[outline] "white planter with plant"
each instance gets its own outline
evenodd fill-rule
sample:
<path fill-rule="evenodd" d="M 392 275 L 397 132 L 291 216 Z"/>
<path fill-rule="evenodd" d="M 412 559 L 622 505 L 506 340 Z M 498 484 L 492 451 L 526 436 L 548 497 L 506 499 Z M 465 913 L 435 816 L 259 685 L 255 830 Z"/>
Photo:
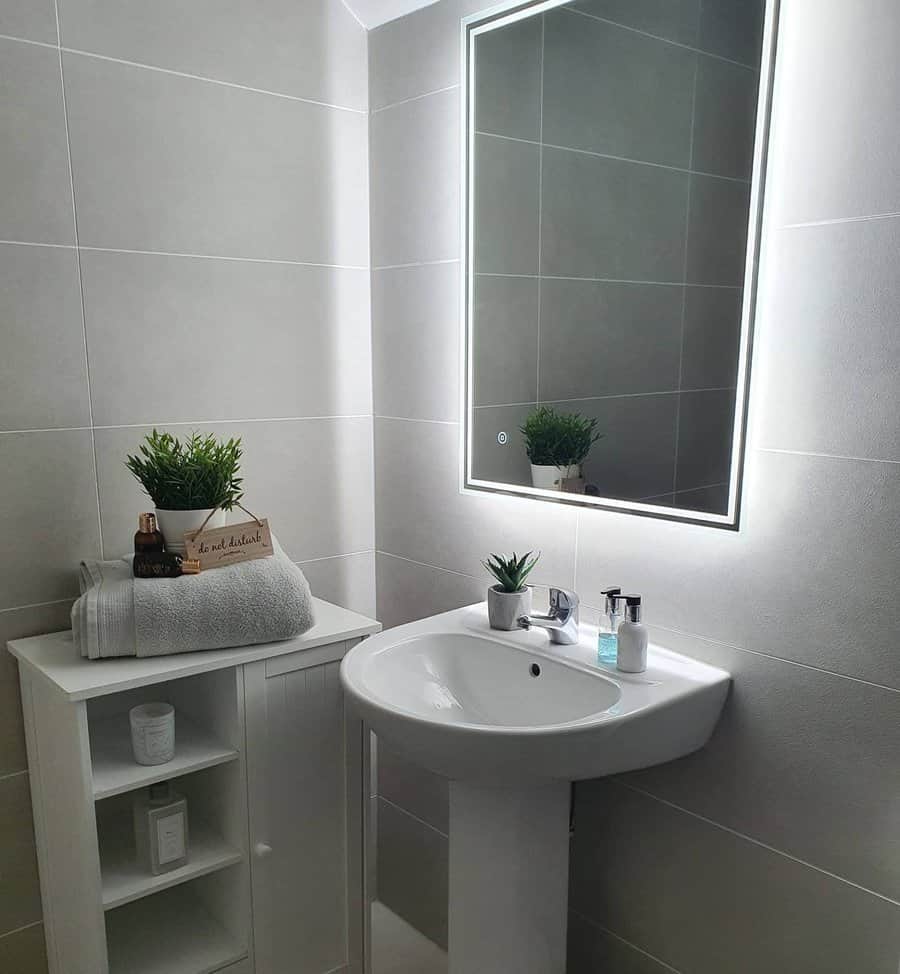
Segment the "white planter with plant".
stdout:
<path fill-rule="evenodd" d="M 211 529 L 226 525 L 229 510 L 242 498 L 242 479 L 238 475 L 242 453 L 240 438 L 221 441 L 211 434 L 205 436 L 195 432 L 184 442 L 168 433 L 160 433 L 154 430 L 139 447 L 140 456 L 127 456 L 126 465 L 155 504 L 157 521 L 168 550 L 184 554 L 184 534 L 200 528 Z"/>
<path fill-rule="evenodd" d="M 597 420 L 584 417 L 577 413 L 561 413 L 548 406 L 540 406 L 528 416 L 520 430 L 524 437 L 526 449 L 531 465 L 532 485 L 536 488 L 547 490 L 584 492 L 582 465 L 594 443 L 602 436 L 595 432 Z"/>
<path fill-rule="evenodd" d="M 508 559 L 491 553 L 489 560 L 483 563 L 488 572 L 497 579 L 497 583 L 488 589 L 487 598 L 489 621 L 491 628 L 506 631 L 518 629 L 518 620 L 524 616 L 529 616 L 532 609 L 532 589 L 524 584 L 541 555 L 531 557 L 533 552 L 528 552 L 520 558 L 515 553 Z"/>

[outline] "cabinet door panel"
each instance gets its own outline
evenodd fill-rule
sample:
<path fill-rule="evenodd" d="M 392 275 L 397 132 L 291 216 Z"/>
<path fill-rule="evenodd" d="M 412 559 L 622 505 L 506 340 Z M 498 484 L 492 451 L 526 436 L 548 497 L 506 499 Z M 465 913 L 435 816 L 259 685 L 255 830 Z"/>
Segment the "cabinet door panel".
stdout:
<path fill-rule="evenodd" d="M 350 969 L 348 934 L 348 871 L 346 758 L 343 702 L 338 661 L 267 676 L 264 662 L 245 667 L 248 738 L 247 742 L 251 840 L 256 974 L 321 974 Z"/>

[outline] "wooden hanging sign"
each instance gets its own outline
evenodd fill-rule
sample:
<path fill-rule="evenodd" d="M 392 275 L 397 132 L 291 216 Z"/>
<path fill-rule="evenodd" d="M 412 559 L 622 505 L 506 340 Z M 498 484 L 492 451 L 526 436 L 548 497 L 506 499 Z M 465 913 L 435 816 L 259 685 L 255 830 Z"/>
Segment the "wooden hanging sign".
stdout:
<path fill-rule="evenodd" d="M 272 540 L 267 518 L 255 518 L 249 521 L 218 528 L 185 533 L 185 558 L 198 559 L 202 570 L 273 556 Z"/>

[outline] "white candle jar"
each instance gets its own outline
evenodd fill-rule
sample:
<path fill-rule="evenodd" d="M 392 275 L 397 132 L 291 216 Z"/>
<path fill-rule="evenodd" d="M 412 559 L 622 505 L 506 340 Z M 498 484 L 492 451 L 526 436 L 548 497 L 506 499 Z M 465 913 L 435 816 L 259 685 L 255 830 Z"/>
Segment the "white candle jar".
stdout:
<path fill-rule="evenodd" d="M 142 765 L 157 765 L 166 763 L 174 758 L 175 750 L 175 714 L 173 706 L 167 703 L 156 702 L 139 705 L 130 710 L 130 719 L 133 751 L 136 762 Z"/>

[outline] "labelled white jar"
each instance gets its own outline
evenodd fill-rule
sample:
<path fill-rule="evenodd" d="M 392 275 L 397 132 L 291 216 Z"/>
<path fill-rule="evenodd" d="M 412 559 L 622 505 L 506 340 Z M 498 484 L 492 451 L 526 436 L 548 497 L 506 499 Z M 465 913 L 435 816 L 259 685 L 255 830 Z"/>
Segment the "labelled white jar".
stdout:
<path fill-rule="evenodd" d="M 174 758 L 175 750 L 175 714 L 174 707 L 167 703 L 155 702 L 140 705 L 130 709 L 130 719 L 133 751 L 136 762 L 142 765 L 157 765 L 166 763 Z"/>

